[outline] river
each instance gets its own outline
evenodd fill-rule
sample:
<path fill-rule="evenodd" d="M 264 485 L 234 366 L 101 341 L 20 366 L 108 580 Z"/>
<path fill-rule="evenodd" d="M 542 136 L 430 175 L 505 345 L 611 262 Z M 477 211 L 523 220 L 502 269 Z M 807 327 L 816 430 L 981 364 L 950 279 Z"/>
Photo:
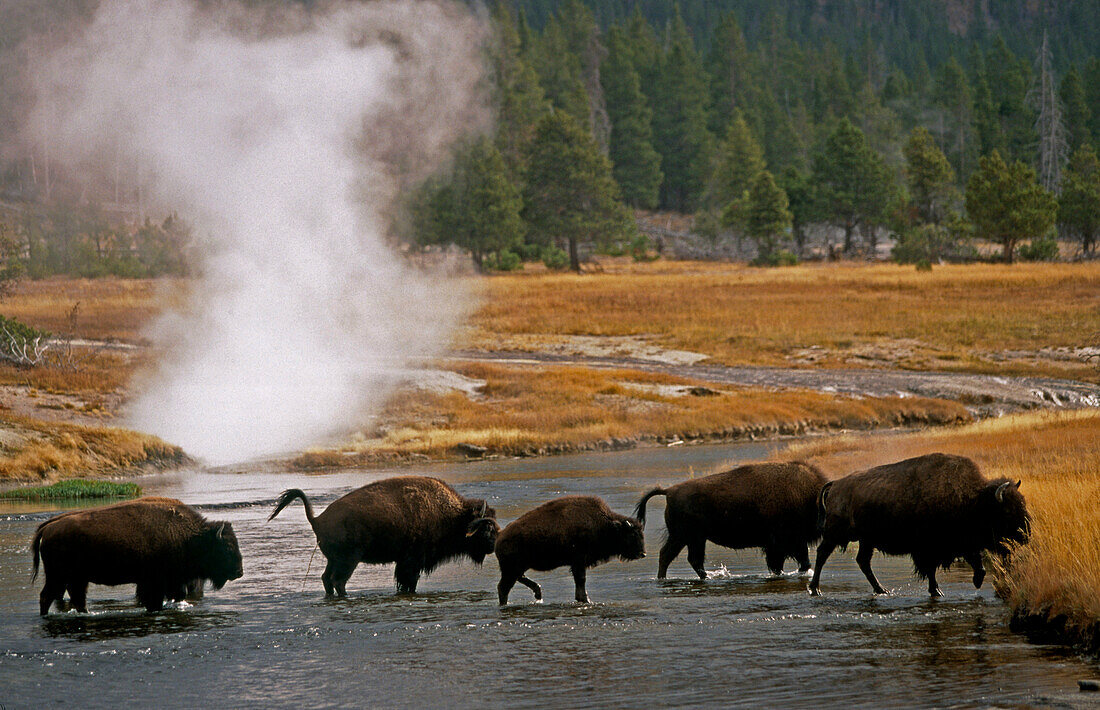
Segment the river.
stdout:
<path fill-rule="evenodd" d="M 199 507 L 208 518 L 232 521 L 244 556 L 245 576 L 195 603 L 148 615 L 132 602 L 133 587 L 90 587 L 89 614 L 55 612 L 43 620 L 37 613 L 38 584 L 31 584 L 29 543 L 36 525 L 50 514 L 33 506 L 0 508 L 0 708 L 9 709 L 67 704 L 82 707 L 117 707 L 124 703 L 164 707 L 459 707 L 822 706 L 1095 707 L 1093 698 L 1076 690 L 1077 679 L 1100 676 L 1100 664 L 1059 647 L 1035 645 L 1007 629 L 1007 610 L 988 587 L 975 592 L 965 567 L 941 575 L 944 598 L 932 601 L 904 559 L 875 557 L 879 579 L 895 594 L 875 598 L 850 553 L 834 555 L 822 576 L 822 598 L 809 598 L 804 577 L 768 575 L 759 551 L 729 551 L 708 544 L 708 581 L 695 580 L 684 553 L 673 564 L 668 581 L 654 579 L 663 531 L 662 497 L 651 501 L 645 560 L 602 565 L 588 574 L 589 605 L 575 605 L 569 570 L 530 574 L 544 589 L 546 603 L 534 604 L 529 591 L 517 584 L 508 607 L 498 608 L 495 597 L 496 563 L 491 556 L 481 569 L 468 562 L 448 564 L 423 580 L 414 598 L 394 595 L 391 566 L 360 567 L 348 583 L 348 599 L 325 599 L 319 577 L 324 561 L 318 552 L 309 569 L 314 540 L 299 503 L 266 523 L 275 495 L 289 486 L 304 488 L 319 508 L 358 485 L 407 471 L 349 471 L 313 476 L 253 466 L 213 471 L 182 471 L 144 479 L 145 493 L 172 496 Z M 442 477 L 466 495 L 488 498 L 503 524 L 548 498 L 570 493 L 597 494 L 625 514 L 645 489 L 767 454 L 769 444 L 739 444 L 425 466 L 417 471 Z"/>

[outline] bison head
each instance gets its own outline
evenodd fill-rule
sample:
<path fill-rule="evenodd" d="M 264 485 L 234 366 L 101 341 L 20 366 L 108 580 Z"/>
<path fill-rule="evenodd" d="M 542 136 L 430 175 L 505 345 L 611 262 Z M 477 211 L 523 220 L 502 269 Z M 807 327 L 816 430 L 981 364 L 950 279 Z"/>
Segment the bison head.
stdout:
<path fill-rule="evenodd" d="M 210 579 L 215 589 L 221 589 L 227 581 L 240 578 L 243 574 L 242 558 L 236 537 L 230 523 L 226 522 L 213 522 L 208 524 L 203 536 L 204 577 Z"/>
<path fill-rule="evenodd" d="M 494 552 L 496 539 L 500 529 L 495 517 L 495 511 L 483 501 L 474 501 L 478 504 L 472 521 L 468 524 L 466 532 L 466 551 L 469 557 L 477 564 L 481 565 L 486 556 Z"/>
<path fill-rule="evenodd" d="M 1019 491 L 1021 481 L 1012 482 L 1002 479 L 990 483 L 983 492 L 986 503 L 991 512 L 991 519 L 994 536 L 994 550 L 1000 552 L 1008 552 L 1008 543 L 1025 544 L 1028 540 L 1030 529 L 1030 518 L 1023 495 Z"/>
<path fill-rule="evenodd" d="M 635 560 L 645 557 L 645 550 L 644 535 L 642 525 L 636 519 L 623 517 L 615 521 L 615 529 L 618 535 L 618 542 L 619 556 L 624 560 Z"/>

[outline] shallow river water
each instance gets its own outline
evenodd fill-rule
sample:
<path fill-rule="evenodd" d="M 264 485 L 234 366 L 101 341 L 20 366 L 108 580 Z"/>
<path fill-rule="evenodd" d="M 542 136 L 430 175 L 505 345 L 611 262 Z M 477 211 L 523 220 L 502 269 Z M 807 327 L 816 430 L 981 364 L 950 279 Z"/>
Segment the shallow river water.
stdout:
<path fill-rule="evenodd" d="M 324 565 L 312 535 L 298 502 L 267 523 L 275 495 L 288 486 L 302 487 L 319 508 L 356 486 L 402 471 L 356 471 L 310 476 L 254 467 L 239 471 L 181 472 L 145 480 L 146 493 L 174 496 L 198 507 L 208 518 L 232 521 L 244 556 L 245 576 L 194 604 L 147 615 L 132 602 L 133 587 L 91 587 L 88 614 L 54 612 L 43 620 L 37 613 L 38 584 L 31 584 L 29 541 L 46 510 L 0 508 L 0 708 L 53 706 L 232 707 L 459 707 L 825 706 L 1096 707 L 1093 697 L 1077 692 L 1076 679 L 1100 676 L 1100 664 L 1057 647 L 1035 645 L 1007 629 L 1007 610 L 988 588 L 975 592 L 963 568 L 941 575 L 945 598 L 931 601 L 904 559 L 875 557 L 878 578 L 895 594 L 875 598 L 850 553 L 834 555 L 822 576 L 822 598 L 810 598 L 801 576 L 770 577 L 758 551 L 729 551 L 708 544 L 708 581 L 696 581 L 684 554 L 674 562 L 667 582 L 654 579 L 663 528 L 663 498 L 651 500 L 646 559 L 631 563 L 611 562 L 588 573 L 589 605 L 575 605 L 568 569 L 530 575 L 543 586 L 546 602 L 535 605 L 528 590 L 517 584 L 507 608 L 498 608 L 495 597 L 496 563 L 491 556 L 481 569 L 468 562 L 446 565 L 422 581 L 417 596 L 395 596 L 391 566 L 360 567 L 348 583 L 349 599 L 326 600 L 319 577 Z M 759 457 L 767 450 L 761 444 L 666 449 L 424 467 L 418 471 L 442 477 L 466 495 L 488 498 L 503 525 L 541 501 L 567 493 L 595 493 L 626 514 L 647 487 L 715 470 L 718 464 Z"/>

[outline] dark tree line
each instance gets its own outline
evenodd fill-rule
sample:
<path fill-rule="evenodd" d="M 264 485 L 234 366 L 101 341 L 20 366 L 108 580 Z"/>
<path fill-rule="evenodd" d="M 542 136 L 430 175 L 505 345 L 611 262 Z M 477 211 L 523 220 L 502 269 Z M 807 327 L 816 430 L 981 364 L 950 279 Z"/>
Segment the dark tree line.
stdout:
<path fill-rule="evenodd" d="M 984 20 L 953 28 L 940 3 L 919 1 L 725 2 L 524 0 L 495 7 L 497 38 L 491 54 L 499 112 L 495 148 L 511 187 L 499 186 L 499 201 L 508 206 L 507 245 L 495 242 L 491 265 L 507 267 L 541 254 L 548 263 L 562 263 L 561 250 L 577 268 L 577 247 L 616 249 L 637 238 L 618 205 L 692 213 L 698 234 L 731 233 L 753 239 L 766 262 L 785 247 L 801 252 L 810 227 L 832 227 L 845 254 L 873 251 L 884 230 L 897 237 L 896 257 L 915 260 L 974 255 L 968 239 L 975 235 L 1000 243 L 1009 262 L 1021 243 L 1051 239 L 1055 224 L 1087 254 L 1095 242 L 1095 154 L 1090 147 L 1100 136 L 1100 63 L 1090 44 L 1100 24 L 1100 5 L 1076 2 L 1035 13 L 1017 1 L 986 4 L 993 21 L 1016 8 L 1015 20 L 995 34 Z M 457 225 L 418 233 L 425 242 L 453 241 L 469 248 L 482 266 L 481 246 Z M 468 152 L 460 152 L 453 173 L 430 188 L 468 175 Z M 991 215 L 999 209 L 1029 216 L 1013 226 Z M 565 218 L 570 206 L 587 212 L 586 220 Z M 549 207 L 558 210 L 552 230 L 545 226 Z M 548 122 L 570 126 L 570 132 L 547 130 Z M 1037 169 L 1049 189 L 1034 186 Z M 1051 164 L 1066 173 L 1049 179 Z M 1049 246 L 1023 255 L 1050 255 Z M 990 202 L 973 197 L 984 189 Z M 572 181 L 567 191 L 555 180 Z M 1022 201 L 1008 206 L 1007 194 Z M 1050 192 L 1065 192 L 1061 203 Z"/>

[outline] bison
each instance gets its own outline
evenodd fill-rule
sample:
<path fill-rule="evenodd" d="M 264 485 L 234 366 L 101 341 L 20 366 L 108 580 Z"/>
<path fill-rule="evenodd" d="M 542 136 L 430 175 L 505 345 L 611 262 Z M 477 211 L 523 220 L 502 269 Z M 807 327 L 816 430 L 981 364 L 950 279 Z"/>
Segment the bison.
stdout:
<path fill-rule="evenodd" d="M 504 528 L 497 539 L 496 554 L 501 572 L 498 590 L 499 604 L 506 605 L 511 588 L 518 581 L 532 590 L 537 601 L 542 599 L 541 587 L 524 575 L 527 570 L 547 571 L 566 565 L 570 567 L 575 583 L 575 600 L 587 604 L 586 570 L 617 557 L 624 560 L 635 560 L 645 556 L 643 530 L 639 522 L 611 510 L 602 499 L 592 496 L 566 496 L 545 503 L 524 514 Z"/>
<path fill-rule="evenodd" d="M 243 573 L 241 553 L 230 523 L 208 521 L 192 508 L 175 499 L 147 497 L 95 509 L 61 514 L 39 525 L 32 543 L 34 579 L 41 559 L 46 580 L 40 595 L 40 613 L 45 616 L 54 602 L 60 605 L 67 589 L 73 609 L 86 612 L 86 589 L 89 583 L 108 585 L 137 584 L 137 600 L 149 611 L 161 610 L 165 599 L 180 600 L 185 593 L 209 580 L 218 590 L 228 581 L 240 578 Z"/>
<path fill-rule="evenodd" d="M 870 562 L 875 549 L 891 555 L 911 555 L 916 574 L 927 581 L 930 595 L 943 596 L 936 579 L 936 569 L 948 567 L 960 557 L 972 567 L 974 587 L 980 588 L 985 575 L 982 559 L 983 550 L 1006 553 L 1009 543 L 1026 543 L 1030 520 L 1018 481 L 1013 484 L 1008 478 L 985 479 L 974 462 L 965 457 L 936 453 L 875 467 L 825 485 L 819 499 L 822 534 L 809 591 L 817 596 L 822 567 L 835 548 L 857 540 L 859 545 L 856 561 L 877 595 L 886 593 L 871 569 Z"/>
<path fill-rule="evenodd" d="M 763 548 L 768 568 L 775 574 L 781 573 L 785 559 L 791 557 L 798 561 L 801 573 L 810 570 L 808 545 L 819 538 L 817 527 L 817 499 L 827 480 L 822 472 L 812 465 L 800 462 L 743 465 L 728 471 L 682 482 L 667 488 L 653 488 L 640 499 L 635 510 L 635 516 L 644 526 L 647 501 L 654 496 L 667 495 L 665 518 L 668 536 L 660 551 L 657 579 L 664 579 L 670 564 L 686 546 L 690 565 L 702 580 L 707 578 L 704 566 L 706 541 L 734 549 L 756 547 Z"/>
<path fill-rule="evenodd" d="M 466 556 L 479 565 L 492 552 L 499 529 L 494 512 L 484 500 L 464 498 L 442 480 L 428 477 L 407 476 L 386 479 L 363 486 L 334 501 L 319 515 L 315 516 L 310 502 L 300 489 L 288 489 L 281 494 L 269 521 L 296 498 L 304 503 L 306 517 L 314 531 L 319 546 L 328 562 L 321 578 L 327 595 L 346 596 L 345 584 L 359 563 L 378 564 L 396 562 L 394 574 L 398 592 L 414 593 L 421 574 L 428 574 L 443 562 Z"/>

